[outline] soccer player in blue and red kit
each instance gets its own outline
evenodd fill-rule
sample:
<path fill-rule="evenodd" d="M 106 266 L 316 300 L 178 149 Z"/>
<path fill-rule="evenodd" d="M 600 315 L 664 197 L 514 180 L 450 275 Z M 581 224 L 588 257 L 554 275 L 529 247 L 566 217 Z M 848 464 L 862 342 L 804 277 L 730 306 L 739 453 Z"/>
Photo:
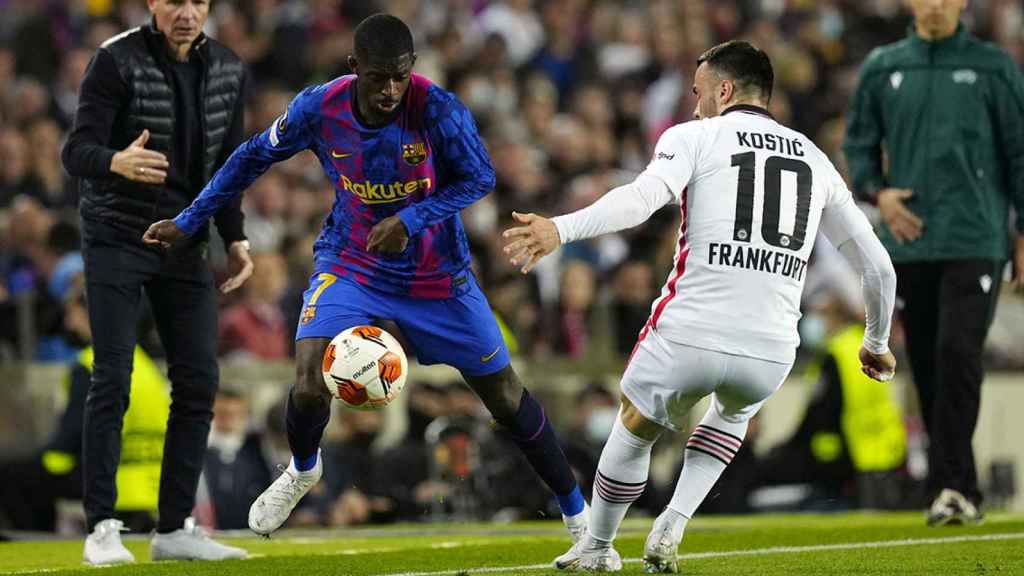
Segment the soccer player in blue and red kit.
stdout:
<path fill-rule="evenodd" d="M 280 527 L 298 502 L 321 477 L 319 442 L 329 419 L 331 397 L 322 381 L 322 356 L 331 339 L 345 329 L 383 318 L 396 322 L 423 364 L 442 363 L 456 367 L 556 496 L 568 529 L 576 540 L 586 529 L 585 503 L 543 408 L 520 384 L 487 301 L 470 270 L 470 257 L 459 211 L 486 195 L 494 186 L 494 172 L 469 111 L 451 94 L 411 71 L 416 58 L 410 29 L 396 17 L 379 13 L 364 20 L 355 30 L 355 55 L 348 58 L 354 74 L 302 90 L 275 124 L 238 148 L 192 204 L 174 219 L 154 223 L 144 237 L 147 242 L 165 246 L 198 230 L 219 208 L 241 193 L 273 164 L 304 150 L 312 150 L 336 188 L 336 200 L 314 248 L 315 266 L 297 330 L 297 381 L 288 398 L 287 431 L 293 458 L 288 468 L 252 505 L 248 524 L 257 533 L 268 534 Z"/>

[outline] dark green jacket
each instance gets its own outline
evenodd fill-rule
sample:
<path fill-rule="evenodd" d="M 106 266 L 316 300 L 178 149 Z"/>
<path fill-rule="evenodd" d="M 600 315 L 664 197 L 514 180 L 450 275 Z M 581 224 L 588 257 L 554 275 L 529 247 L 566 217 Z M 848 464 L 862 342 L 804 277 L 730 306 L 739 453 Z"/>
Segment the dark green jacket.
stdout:
<path fill-rule="evenodd" d="M 912 29 L 907 39 L 875 49 L 865 60 L 855 97 L 851 100 L 844 148 L 854 189 L 861 198 L 873 200 L 880 187 L 911 188 L 915 194 L 905 204 L 924 221 L 924 234 L 915 242 L 899 245 L 883 223 L 879 234 L 895 262 L 981 258 L 998 260 L 1008 257 L 1008 207 L 1012 200 L 1017 212 L 1016 229 L 1024 234 L 1024 80 L 1011 58 L 997 47 L 971 36 L 961 24 L 954 36 L 938 42 L 923 41 Z M 888 157 L 888 169 L 883 169 L 883 145 Z"/>

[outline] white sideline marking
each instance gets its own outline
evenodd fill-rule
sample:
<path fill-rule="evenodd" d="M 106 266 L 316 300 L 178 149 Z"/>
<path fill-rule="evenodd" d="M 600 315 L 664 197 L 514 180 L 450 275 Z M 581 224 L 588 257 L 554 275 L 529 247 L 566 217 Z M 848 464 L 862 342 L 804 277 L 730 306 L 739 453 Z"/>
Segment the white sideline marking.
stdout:
<path fill-rule="evenodd" d="M 781 554 L 857 549 L 863 549 L 942 544 L 962 542 L 1015 540 L 1024 539 L 1024 533 L 1004 533 L 997 534 L 911 539 L 801 546 L 773 547 L 743 550 L 720 551 L 682 554 L 678 557 L 680 561 L 711 558 Z M 439 571 L 407 572 L 389 574 L 385 576 L 450 576 L 462 573 L 478 574 L 553 569 L 550 563 L 501 567 L 467 568 Z M 641 562 L 640 558 L 623 559 L 624 564 L 633 564 Z"/>

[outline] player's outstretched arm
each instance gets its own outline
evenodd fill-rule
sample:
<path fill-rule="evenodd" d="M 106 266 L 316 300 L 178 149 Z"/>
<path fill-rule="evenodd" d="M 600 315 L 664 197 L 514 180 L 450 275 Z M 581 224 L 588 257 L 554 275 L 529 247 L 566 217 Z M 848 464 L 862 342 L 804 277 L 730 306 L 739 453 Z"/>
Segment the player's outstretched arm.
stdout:
<path fill-rule="evenodd" d="M 144 243 L 166 248 L 182 237 L 190 236 L 200 229 L 209 219 L 231 201 L 269 168 L 273 161 L 268 161 L 256 150 L 261 145 L 256 142 L 261 136 L 255 136 L 236 150 L 196 198 L 191 205 L 180 213 L 172 220 L 162 220 L 152 224 L 143 237 Z"/>
<path fill-rule="evenodd" d="M 655 211 L 674 198 L 664 181 L 657 177 L 642 173 L 632 183 L 613 189 L 590 206 L 569 214 L 549 219 L 533 214 L 513 213 L 514 220 L 525 225 L 508 229 L 502 234 L 506 241 L 505 251 L 513 265 L 522 266 L 522 273 L 528 273 L 539 259 L 553 251 L 561 244 L 597 236 L 633 227 L 645 222 Z"/>
<path fill-rule="evenodd" d="M 300 151 L 310 148 L 314 142 L 312 124 L 318 117 L 316 113 L 322 95 L 323 85 L 305 89 L 291 102 L 286 113 L 277 119 L 271 127 L 251 138 L 234 151 L 189 207 L 172 220 L 156 222 L 143 237 L 144 242 L 155 245 L 166 245 L 183 236 L 190 236 L 200 229 L 211 217 L 246 189 L 273 164 L 287 159 Z"/>
<path fill-rule="evenodd" d="M 509 256 L 511 263 L 516 266 L 521 266 L 521 272 L 525 274 L 529 272 L 540 259 L 554 251 L 561 243 L 558 229 L 552 220 L 532 213 L 524 214 L 513 212 L 513 219 L 523 225 L 506 230 L 503 235 L 507 243 L 504 249 L 505 254 Z"/>

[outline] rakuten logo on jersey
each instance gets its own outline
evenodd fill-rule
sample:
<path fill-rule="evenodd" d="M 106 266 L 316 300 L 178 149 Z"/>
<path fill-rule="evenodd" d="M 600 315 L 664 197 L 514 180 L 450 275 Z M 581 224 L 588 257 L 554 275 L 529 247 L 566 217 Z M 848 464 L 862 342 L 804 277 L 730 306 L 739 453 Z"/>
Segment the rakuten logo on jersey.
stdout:
<path fill-rule="evenodd" d="M 408 196 L 418 191 L 428 191 L 432 186 L 432 180 L 427 177 L 419 178 L 401 182 L 394 182 L 386 184 L 380 183 L 374 183 L 368 180 L 361 182 L 354 182 L 346 176 L 342 174 L 340 183 L 342 188 L 356 195 L 365 204 L 377 204 L 394 202 L 403 200 Z"/>

